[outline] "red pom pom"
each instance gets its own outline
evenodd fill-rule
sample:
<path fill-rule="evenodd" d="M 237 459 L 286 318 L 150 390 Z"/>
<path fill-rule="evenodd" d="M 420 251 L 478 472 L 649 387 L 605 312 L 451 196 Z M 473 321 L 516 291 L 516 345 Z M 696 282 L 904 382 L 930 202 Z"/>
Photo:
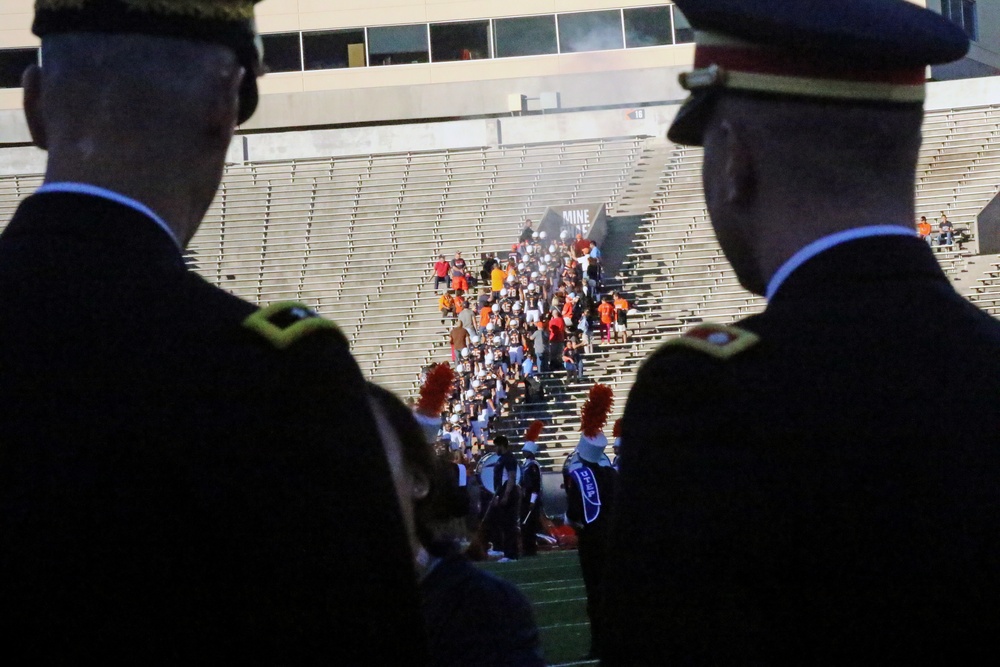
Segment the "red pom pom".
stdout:
<path fill-rule="evenodd" d="M 581 430 L 586 437 L 593 437 L 600 433 L 607 420 L 608 416 L 613 405 L 613 391 L 610 386 L 602 384 L 595 384 L 591 389 L 587 400 L 582 409 L 581 416 Z"/>
<path fill-rule="evenodd" d="M 451 392 L 452 386 L 456 376 L 454 371 L 448 364 L 437 364 L 430 369 L 423 385 L 420 390 L 419 399 L 415 409 L 418 413 L 430 417 L 438 417 L 441 413 L 448 396 Z"/>
<path fill-rule="evenodd" d="M 620 418 L 615 421 L 613 428 L 613 438 L 617 438 L 621 436 L 621 429 L 622 419 Z"/>
<path fill-rule="evenodd" d="M 525 442 L 531 441 L 532 442 L 536 441 L 544 427 L 544 422 L 540 420 L 535 420 L 529 425 L 524 438 Z"/>

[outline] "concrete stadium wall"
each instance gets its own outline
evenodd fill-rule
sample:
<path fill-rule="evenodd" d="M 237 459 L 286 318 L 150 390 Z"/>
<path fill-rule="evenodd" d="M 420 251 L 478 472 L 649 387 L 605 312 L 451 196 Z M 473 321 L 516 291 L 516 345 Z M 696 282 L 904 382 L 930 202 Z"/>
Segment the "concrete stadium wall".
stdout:
<path fill-rule="evenodd" d="M 380 125 L 350 128 L 303 130 L 246 134 L 236 136 L 228 156 L 228 162 L 291 160 L 380 153 L 412 152 L 631 136 L 663 137 L 678 108 L 677 103 L 640 107 L 643 118 L 636 120 L 628 118 L 629 108 L 423 123 Z M 929 83 L 926 109 L 933 110 L 1000 104 L 1000 77 Z M 46 154 L 36 148 L 8 143 L 7 147 L 0 144 L 0 175 L 42 173 Z M 13 133 L 22 133 L 24 142 L 29 141 L 21 118 Z"/>
<path fill-rule="evenodd" d="M 628 118 L 628 109 L 612 109 L 508 118 L 483 119 L 323 130 L 242 135 L 233 142 L 227 159 L 231 162 L 303 159 L 384 153 L 402 153 L 467 148 L 491 147 L 631 136 L 664 136 L 679 107 L 675 104 L 641 108 L 643 118 L 636 120 Z"/>
<path fill-rule="evenodd" d="M 226 159 L 231 163 L 319 158 L 377 153 L 396 153 L 540 143 L 629 136 L 664 136 L 679 106 L 675 104 L 641 108 L 642 119 L 629 119 L 626 109 L 553 114 L 495 119 L 485 119 L 334 129 L 305 130 L 289 132 L 237 135 Z M 45 152 L 31 147 L 0 147 L 0 175 L 32 174 L 44 172 Z"/>
<path fill-rule="evenodd" d="M 689 68 L 693 49 L 690 45 L 639 50 L 544 56 L 521 59 L 525 74 L 507 78 L 485 75 L 465 81 L 418 83 L 335 90 L 317 90 L 263 95 L 258 112 L 243 128 L 252 131 L 277 128 L 449 118 L 509 114 L 508 95 L 515 94 L 536 98 L 543 92 L 559 92 L 562 109 L 572 109 L 678 101 L 687 96 L 677 83 L 678 73 Z M 502 63 L 497 60 L 457 64 L 486 70 Z M 393 68 L 369 68 L 364 74 Z"/>
<path fill-rule="evenodd" d="M 342 71 L 268 75 L 261 80 L 262 97 L 256 114 L 242 129 L 249 131 L 290 128 L 407 121 L 509 114 L 508 95 L 524 95 L 530 98 L 528 109 L 538 106 L 532 102 L 544 92 L 558 93 L 562 109 L 572 109 L 678 101 L 687 96 L 677 83 L 678 74 L 691 66 L 693 48 L 690 44 L 669 47 L 519 58 L 515 68 L 502 61 L 486 61 L 376 68 L 366 68 L 357 72 Z M 0 90 L 7 107 L 0 103 L 0 144 L 29 141 L 21 120 L 21 89 Z M 357 87 L 344 88 L 314 83 L 341 74 L 357 80 Z M 462 81 L 439 81 L 441 70 L 427 74 L 431 68 L 443 68 L 445 80 L 452 65 L 462 69 Z M 296 80 L 292 91 L 281 90 L 289 77 Z"/>
<path fill-rule="evenodd" d="M 925 106 L 926 110 L 942 110 L 947 109 L 1000 104 L 1000 76 L 928 83 Z"/>
<path fill-rule="evenodd" d="M 678 74 L 689 67 L 668 61 L 690 59 L 690 44 L 675 47 L 627 51 L 545 56 L 521 60 L 550 60 L 551 64 L 563 66 L 572 61 L 565 72 L 535 76 L 402 86 L 366 87 L 349 90 L 321 90 L 263 95 L 256 115 L 240 129 L 255 132 L 279 129 L 409 121 L 414 122 L 433 119 L 510 115 L 506 102 L 508 94 L 523 94 L 533 98 L 546 91 L 559 92 L 563 109 L 571 109 L 679 102 L 688 95 L 677 83 Z M 14 89 L 18 99 L 17 108 L 0 109 L 0 145 L 31 143 L 20 105 L 21 90 Z M 649 67 L 617 70 L 614 65 L 634 64 L 649 60 Z M 556 64 L 551 58 L 569 59 Z M 366 72 L 393 68 L 370 68 Z"/>
<path fill-rule="evenodd" d="M 40 40 L 32 34 L 30 30 L 33 19 L 34 5 L 34 0 L 0 0 L 0 48 L 33 47 L 39 45 Z"/>

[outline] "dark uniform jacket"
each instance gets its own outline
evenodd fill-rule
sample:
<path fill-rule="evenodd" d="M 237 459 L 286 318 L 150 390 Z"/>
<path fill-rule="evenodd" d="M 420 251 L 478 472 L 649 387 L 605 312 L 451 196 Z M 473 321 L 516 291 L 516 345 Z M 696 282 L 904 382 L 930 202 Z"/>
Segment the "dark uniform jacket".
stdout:
<path fill-rule="evenodd" d="M 505 493 L 508 481 L 512 479 L 516 480 L 518 465 L 517 461 L 512 452 L 507 452 L 500 455 L 493 469 L 493 475 L 494 493 L 498 496 L 510 495 Z M 516 482 L 512 488 L 515 494 L 518 488 Z M 506 473 L 506 479 L 503 477 Z"/>
<path fill-rule="evenodd" d="M 614 469 L 582 460 L 582 465 L 593 474 L 597 498 L 581 489 L 577 476 L 565 472 L 565 486 L 567 494 L 566 518 L 571 522 L 578 535 L 578 555 L 587 598 L 586 609 L 590 625 L 591 645 L 589 656 L 603 656 L 601 644 L 602 630 L 605 617 L 603 610 L 603 598 L 604 584 L 609 567 L 608 554 L 611 524 L 615 512 L 619 485 L 618 473 Z M 590 497 L 590 514 L 585 506 L 584 496 Z M 599 507 L 594 507 L 594 500 L 599 500 Z M 597 508 L 596 517 L 592 512 Z"/>
<path fill-rule="evenodd" d="M 525 502 L 531 502 L 531 494 L 538 494 L 536 501 L 541 506 L 541 472 L 539 464 L 534 460 L 530 459 L 526 459 L 522 466 L 522 477 L 521 481 L 522 495 Z M 538 512 L 542 511 L 539 506 Z"/>
<path fill-rule="evenodd" d="M 592 522 L 586 522 L 582 491 L 573 476 L 568 472 L 564 474 L 564 484 L 567 495 L 566 518 L 574 524 L 581 542 L 601 543 L 601 551 L 605 550 L 605 544 L 608 538 L 608 531 L 615 513 L 620 484 L 618 472 L 607 466 L 581 461 L 582 465 L 593 472 L 597 486 L 600 503 L 600 511 Z"/>
<path fill-rule="evenodd" d="M 620 565 L 609 572 L 604 664 L 899 664 L 968 663 L 977 651 L 996 656 L 1000 635 L 1000 324 L 956 294 L 925 243 L 915 238 L 885 237 L 848 242 L 818 255 L 793 272 L 762 313 L 738 324 L 758 340 L 737 331 L 717 339 L 717 355 L 682 344 L 665 345 L 644 364 L 627 402 L 622 433 L 622 492 L 614 535 L 613 558 Z"/>
<path fill-rule="evenodd" d="M 151 220 L 129 208 L 95 197 L 56 193 L 28 197 L 0 238 L 0 571 L 0 600 L 8 653 L 30 655 L 33 662 L 276 664 L 403 664 L 420 662 L 424 652 L 416 584 L 385 457 L 376 435 L 361 376 L 340 333 L 323 327 L 283 350 L 242 323 L 258 309 L 214 287 L 185 268 L 178 247 Z M 393 642 L 379 640 L 391 628 Z"/>
<path fill-rule="evenodd" d="M 531 667 L 544 665 L 538 631 L 530 602 L 514 585 L 475 567 L 463 556 L 455 555 L 441 560 L 421 583 L 422 602 L 432 666 L 441 667 L 450 666 L 505 667 Z"/>

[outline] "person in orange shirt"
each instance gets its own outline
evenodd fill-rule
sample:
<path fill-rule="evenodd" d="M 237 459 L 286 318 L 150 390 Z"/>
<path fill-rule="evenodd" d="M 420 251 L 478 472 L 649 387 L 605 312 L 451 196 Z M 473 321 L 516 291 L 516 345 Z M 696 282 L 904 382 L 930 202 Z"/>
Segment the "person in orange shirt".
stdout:
<path fill-rule="evenodd" d="M 441 321 L 443 325 L 445 322 L 445 318 L 450 315 L 453 316 L 456 314 L 455 309 L 455 304 L 451 291 L 447 291 L 439 297 L 439 307 L 441 314 Z"/>
<path fill-rule="evenodd" d="M 615 315 L 615 309 L 609 298 L 605 297 L 597 308 L 600 320 L 602 342 L 606 341 L 610 343 L 611 339 L 611 330 Z"/>
<path fill-rule="evenodd" d="M 613 300 L 613 305 L 615 310 L 614 329 L 614 334 L 615 342 L 618 343 L 618 334 L 621 332 L 624 344 L 628 342 L 627 319 L 630 306 L 627 300 L 622 297 L 620 293 L 614 291 Z"/>
<path fill-rule="evenodd" d="M 931 236 L 932 228 L 929 222 L 927 221 L 926 216 L 921 216 L 920 221 L 917 225 L 917 230 L 919 237 L 929 243 L 931 242 Z"/>

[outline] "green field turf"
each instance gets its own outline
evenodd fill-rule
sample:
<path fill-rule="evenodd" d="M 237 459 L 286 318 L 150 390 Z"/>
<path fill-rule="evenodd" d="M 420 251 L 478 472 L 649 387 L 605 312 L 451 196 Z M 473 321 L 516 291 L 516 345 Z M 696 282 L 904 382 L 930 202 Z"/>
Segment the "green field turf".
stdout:
<path fill-rule="evenodd" d="M 586 614 L 586 596 L 576 551 L 544 552 L 533 558 L 523 558 L 516 562 L 506 563 L 493 562 L 480 564 L 484 569 L 517 585 L 532 602 L 539 628 L 546 661 L 551 665 L 596 665 L 597 661 L 585 661 L 584 657 L 589 649 L 589 629 Z"/>

